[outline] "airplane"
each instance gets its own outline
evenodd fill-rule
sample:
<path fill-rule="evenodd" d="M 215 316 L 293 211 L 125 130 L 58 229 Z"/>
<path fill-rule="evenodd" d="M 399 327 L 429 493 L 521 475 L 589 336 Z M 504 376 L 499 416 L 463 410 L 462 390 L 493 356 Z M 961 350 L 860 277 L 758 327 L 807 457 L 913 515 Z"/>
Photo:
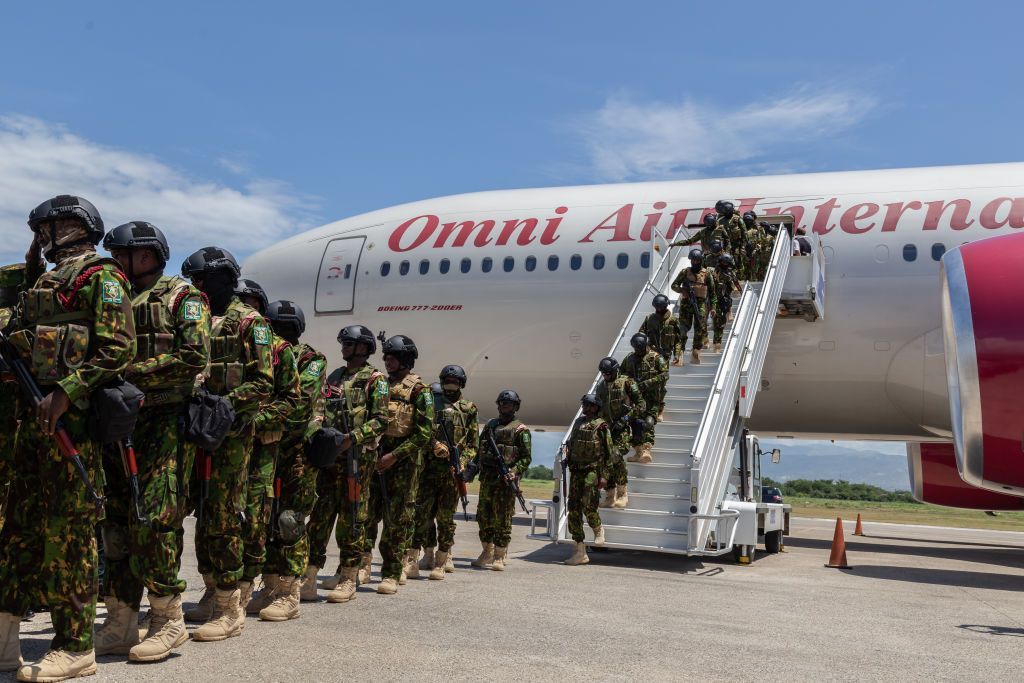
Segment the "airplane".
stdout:
<path fill-rule="evenodd" d="M 721 199 L 733 200 L 738 211 L 790 215 L 822 251 L 828 274 L 826 316 L 813 326 L 779 317 L 774 327 L 750 427 L 763 437 L 906 441 L 913 493 L 926 502 L 991 510 L 1024 508 L 1022 434 L 1012 388 L 1024 386 L 1019 342 L 1024 335 L 1016 269 L 1024 243 L 1024 163 L 995 164 L 574 186 L 468 193 L 403 204 L 340 220 L 295 236 L 256 253 L 243 264 L 243 276 L 259 281 L 272 297 L 297 301 L 307 314 L 306 340 L 340 365 L 339 328 L 355 323 L 414 338 L 421 354 L 415 369 L 429 381 L 444 364 L 459 363 L 469 374 L 468 397 L 483 407 L 502 389 L 515 388 L 524 400 L 520 416 L 530 425 L 565 429 L 653 265 L 652 235 L 679 240 Z M 988 355 L 970 370 L 974 339 Z M 986 433 L 989 422 L 998 423 L 998 434 Z M 961 478 L 948 477 L 952 466 Z"/>

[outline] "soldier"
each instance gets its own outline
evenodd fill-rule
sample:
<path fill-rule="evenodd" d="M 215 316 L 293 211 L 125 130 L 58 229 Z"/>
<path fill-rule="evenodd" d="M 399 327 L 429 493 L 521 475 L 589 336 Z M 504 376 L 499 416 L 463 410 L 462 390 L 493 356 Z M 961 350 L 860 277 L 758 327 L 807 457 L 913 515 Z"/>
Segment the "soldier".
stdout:
<path fill-rule="evenodd" d="M 431 443 L 435 419 L 432 393 L 419 377 L 411 372 L 419 353 L 413 340 L 403 334 L 389 337 L 381 346 L 389 382 L 388 421 L 380 447 L 381 455 L 375 466 L 376 474 L 372 479 L 368 536 L 370 549 L 376 540 L 377 522 L 384 521 L 379 548 L 382 556 L 381 582 L 376 590 L 380 594 L 395 594 L 408 577 L 418 578 L 417 550 L 411 548 L 415 522 L 415 507 L 419 474 L 425 454 Z"/>
<path fill-rule="evenodd" d="M 695 365 L 700 363 L 699 351 L 707 344 L 707 318 L 709 314 L 714 316 L 717 303 L 713 271 L 703 266 L 703 253 L 698 249 L 694 249 L 689 253 L 690 267 L 681 270 L 671 285 L 672 290 L 680 294 L 679 309 L 682 332 L 681 347 L 685 348 L 688 333 L 692 325 L 694 332 L 694 339 L 690 358 Z"/>
<path fill-rule="evenodd" d="M 647 408 L 635 379 L 619 372 L 620 366 L 614 358 L 606 357 L 599 362 L 599 369 L 602 379 L 598 382 L 596 394 L 602 403 L 601 417 L 609 426 L 615 450 L 607 463 L 607 482 L 606 495 L 600 507 L 622 509 L 628 504 L 628 475 L 624 458 L 631 445 L 638 450 L 643 448 Z"/>
<path fill-rule="evenodd" d="M 184 279 L 163 274 L 171 253 L 162 230 L 147 222 L 136 221 L 119 226 L 105 236 L 103 245 L 120 264 L 131 285 L 131 300 L 137 338 L 137 351 L 124 376 L 147 395 L 136 425 L 134 447 L 138 456 L 141 510 L 135 510 L 127 477 L 116 448 L 107 448 L 103 458 L 108 478 L 107 518 L 103 525 L 105 568 L 102 590 L 108 618 L 95 630 L 97 654 L 128 654 L 131 661 L 161 661 L 188 639 L 181 607 L 181 595 L 187 584 L 179 577 L 180 563 L 176 537 L 187 512 L 186 489 L 195 457 L 194 447 L 180 438 L 180 419 L 194 390 L 196 376 L 204 371 L 209 360 L 210 310 L 199 291 Z M 148 632 L 141 644 L 137 620 L 144 587 L 151 606 Z"/>
<path fill-rule="evenodd" d="M 648 337 L 649 344 L 673 365 L 679 365 L 683 350 L 679 340 L 683 337 L 679 321 L 669 310 L 669 299 L 666 295 L 658 294 L 653 299 L 653 305 L 655 312 L 646 317 L 639 330 Z"/>
<path fill-rule="evenodd" d="M 745 228 L 745 238 L 744 247 L 741 253 L 736 254 L 740 262 L 737 268 L 739 279 L 744 280 L 760 281 L 764 279 L 764 272 L 761 268 L 761 264 L 766 262 L 763 256 L 763 252 L 768 246 L 766 235 L 757 221 L 757 214 L 753 211 L 746 211 L 742 217 Z"/>
<path fill-rule="evenodd" d="M 288 344 L 296 361 L 300 398 L 294 411 L 285 422 L 286 432 L 281 441 L 275 477 L 275 495 L 279 489 L 276 519 L 271 519 L 266 562 L 263 569 L 264 589 L 252 599 L 247 608 L 247 613 L 256 614 L 264 621 L 285 621 L 299 617 L 300 590 L 307 565 L 309 545 L 305 522 L 313 507 L 316 496 L 317 469 L 313 467 L 305 456 L 305 443 L 323 425 L 325 407 L 326 357 L 299 339 L 305 330 L 305 318 L 302 309 L 295 302 L 280 300 L 268 303 L 266 314 L 275 336 Z M 311 582 L 315 589 L 315 575 Z"/>
<path fill-rule="evenodd" d="M 462 466 L 476 458 L 478 447 L 478 413 L 476 405 L 461 395 L 467 381 L 465 370 L 459 365 L 447 365 L 440 371 L 440 397 L 435 392 L 435 412 L 437 423 L 434 428 L 432 454 L 427 457 L 420 480 L 417 501 L 417 526 L 412 548 L 423 548 L 423 557 L 418 569 L 430 571 L 429 579 L 442 581 L 446 572 L 454 571 L 451 554 L 456 528 L 454 519 L 458 502 L 458 488 L 445 433 L 451 437 L 454 446 L 458 449 Z"/>
<path fill-rule="evenodd" d="M 738 253 L 744 248 L 745 240 L 745 228 L 742 220 L 737 213 L 734 205 L 731 201 L 719 200 L 714 207 L 718 215 L 717 220 L 719 227 L 725 230 L 728 237 L 723 243 L 724 250 L 733 253 Z"/>
<path fill-rule="evenodd" d="M 182 273 L 209 299 L 212 315 L 210 363 L 205 382 L 207 390 L 228 399 L 237 416 L 231 431 L 216 453 L 197 453 L 197 459 L 208 458 L 212 461 L 208 497 L 203 503 L 203 514 L 196 527 L 195 546 L 198 564 L 206 589 L 198 605 L 185 614 L 186 621 L 203 623 L 191 636 L 195 641 L 219 641 L 241 634 L 246 617 L 241 604 L 245 533 L 243 521 L 250 459 L 255 430 L 254 420 L 275 389 L 271 347 L 273 339 L 268 325 L 259 312 L 241 302 L 234 292 L 241 274 L 238 264 L 230 253 L 218 247 L 205 247 L 189 256 L 182 266 Z M 192 493 L 201 491 L 197 466 L 194 470 Z"/>
<path fill-rule="evenodd" d="M 626 459 L 630 462 L 650 463 L 654 460 L 651 452 L 654 442 L 654 429 L 664 410 L 664 403 L 669 375 L 669 367 L 664 358 L 650 347 L 646 335 L 637 332 L 629 341 L 634 351 L 627 355 L 621 363 L 620 372 L 630 377 L 636 382 L 644 401 L 645 409 L 642 429 L 637 423 L 637 431 L 633 433 L 634 454 Z"/>
<path fill-rule="evenodd" d="M 710 247 L 712 240 L 719 239 L 722 243 L 724 248 L 727 248 L 729 241 L 729 237 L 727 229 L 719 223 L 718 219 L 714 213 L 706 213 L 702 220 L 703 228 L 687 239 L 676 241 L 669 245 L 671 247 L 687 246 L 700 242 L 702 252 L 710 252 Z"/>
<path fill-rule="evenodd" d="M 245 509 L 243 562 L 244 566 L 241 587 L 240 605 L 247 613 L 251 613 L 248 608 L 256 578 L 261 575 L 266 556 L 266 546 L 274 503 L 274 487 L 280 444 L 286 433 L 291 433 L 296 427 L 295 420 L 299 423 L 298 429 L 304 429 L 307 424 L 303 398 L 300 392 L 297 360 L 291 344 L 271 330 L 271 355 L 273 368 L 274 388 L 271 397 L 263 403 L 253 422 L 255 430 L 254 444 L 249 462 Z M 241 279 L 234 292 L 241 302 L 266 316 L 269 305 L 267 294 L 258 283 L 247 279 Z"/>
<path fill-rule="evenodd" d="M 763 247 L 759 253 L 758 269 L 759 279 L 763 281 L 767 275 L 778 231 L 778 227 L 761 221 L 759 225 L 763 233 Z"/>
<path fill-rule="evenodd" d="M 709 251 L 705 251 L 704 254 L 703 267 L 714 269 L 717 266 L 718 260 L 722 255 L 724 253 L 722 240 L 715 239 L 710 242 Z"/>
<path fill-rule="evenodd" d="M 605 543 L 603 526 L 598 511 L 599 490 L 607 485 L 608 464 L 614 456 L 614 447 L 609 426 L 599 415 L 602 408 L 602 400 L 596 394 L 586 394 L 581 400 L 583 415 L 573 426 L 568 443 L 567 456 L 570 475 L 567 505 L 568 513 L 568 529 L 575 543 L 573 555 L 565 561 L 566 565 L 574 566 L 589 563 L 589 558 L 586 552 L 583 520 L 584 516 L 595 535 L 594 545 L 600 547 Z"/>
<path fill-rule="evenodd" d="M 734 260 L 730 254 L 724 254 L 720 257 L 715 279 L 717 307 L 713 319 L 713 334 L 714 352 L 719 353 L 722 349 L 722 341 L 725 327 L 731 309 L 733 292 L 740 292 L 740 286 L 735 274 L 732 270 Z"/>
<path fill-rule="evenodd" d="M 6 499 L 15 447 L 14 438 L 18 424 L 16 417 L 17 409 L 17 386 L 13 383 L 0 383 L 0 531 L 4 524 Z M 0 330 L 6 331 L 14 316 L 20 290 L 24 288 L 25 272 L 25 264 L 14 264 L 0 268 Z"/>
<path fill-rule="evenodd" d="M 496 400 L 499 415 L 488 422 L 482 431 L 475 469 L 480 472 L 480 485 L 477 516 L 479 528 L 479 535 L 483 549 L 481 555 L 470 564 L 479 568 L 488 568 L 498 571 L 504 571 L 508 547 L 511 537 L 511 523 L 516 497 L 511 485 L 518 487 L 518 482 L 526 472 L 532 460 L 531 434 L 529 428 L 515 417 L 522 403 L 517 393 L 511 390 L 502 390 Z M 508 469 L 508 477 L 502 477 L 498 457 L 503 460 Z M 499 450 L 496 454 L 491 438 Z"/>
<path fill-rule="evenodd" d="M 118 379 L 135 355 L 135 336 L 128 282 L 116 261 L 98 256 L 95 249 L 105 233 L 102 220 L 96 208 L 84 198 L 62 195 L 41 203 L 30 214 L 28 223 L 35 236 L 26 258 L 28 287 L 22 296 L 10 340 L 46 395 L 34 411 L 25 395 L 19 395 L 19 426 L 9 494 L 9 515 L 0 536 L 0 671 L 17 671 L 17 679 L 54 681 L 95 674 L 94 627 L 98 586 L 96 528 L 104 513 L 93 494 L 104 485 L 100 444 L 91 438 L 88 426 L 90 399 L 93 392 Z M 22 665 L 19 640 L 20 618 L 41 602 L 49 605 L 54 633 L 48 652 L 37 663 Z M 54 433 L 64 428 L 79 452 L 88 485 L 79 476 L 71 460 L 58 448 Z M 57 268 L 44 274 L 39 252 Z"/>
<path fill-rule="evenodd" d="M 340 553 L 339 567 L 333 579 L 323 582 L 322 587 L 329 590 L 328 600 L 333 603 L 345 603 L 355 598 L 357 585 L 369 583 L 372 549 L 367 540 L 368 513 L 371 485 L 378 457 L 378 445 L 387 427 L 389 387 L 386 375 L 367 361 L 376 352 L 377 342 L 371 330 L 363 325 L 350 325 L 340 330 L 337 337 L 346 366 L 332 371 L 327 379 L 325 426 L 341 430 L 346 438 L 342 445 L 346 458 L 319 472 L 316 485 L 317 497 L 309 522 L 310 553 L 305 582 L 302 588 L 302 600 L 313 601 L 317 599 L 316 580 L 319 569 L 325 565 L 328 540 L 333 528 Z M 358 460 L 359 488 L 357 505 L 346 499 L 348 457 L 354 454 Z"/>

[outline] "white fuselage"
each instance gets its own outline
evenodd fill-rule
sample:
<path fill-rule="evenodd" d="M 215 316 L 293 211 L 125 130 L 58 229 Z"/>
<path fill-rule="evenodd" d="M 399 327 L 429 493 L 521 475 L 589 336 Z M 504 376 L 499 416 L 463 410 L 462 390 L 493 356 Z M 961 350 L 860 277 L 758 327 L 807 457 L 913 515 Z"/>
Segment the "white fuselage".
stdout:
<path fill-rule="evenodd" d="M 682 237 L 718 199 L 731 199 L 740 211 L 752 208 L 759 214 L 789 213 L 824 249 L 828 279 L 824 320 L 777 320 L 751 425 L 764 435 L 921 440 L 948 437 L 949 421 L 940 313 L 939 256 L 951 246 L 1024 227 L 1024 164 L 987 165 L 513 190 L 457 195 L 397 206 L 343 220 L 309 231 L 258 253 L 245 263 L 242 274 L 263 284 L 271 299 L 291 299 L 303 306 L 308 322 L 305 340 L 325 352 L 333 365 L 341 362 L 337 330 L 354 323 L 413 337 L 421 353 L 415 370 L 431 382 L 444 364 L 461 363 L 469 375 L 468 397 L 482 405 L 482 417 L 501 388 L 516 388 L 523 400 L 521 416 L 533 425 L 566 426 L 649 273 L 652 230 Z"/>

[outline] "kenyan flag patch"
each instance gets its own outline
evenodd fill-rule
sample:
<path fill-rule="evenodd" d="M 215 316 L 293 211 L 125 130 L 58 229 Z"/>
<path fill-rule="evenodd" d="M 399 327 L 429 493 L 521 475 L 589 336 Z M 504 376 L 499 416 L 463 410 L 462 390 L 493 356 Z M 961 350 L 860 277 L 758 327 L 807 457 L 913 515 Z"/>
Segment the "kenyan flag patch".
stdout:
<path fill-rule="evenodd" d="M 115 281 L 104 281 L 102 284 L 102 301 L 105 303 L 121 304 L 123 300 L 123 291 L 119 283 Z"/>

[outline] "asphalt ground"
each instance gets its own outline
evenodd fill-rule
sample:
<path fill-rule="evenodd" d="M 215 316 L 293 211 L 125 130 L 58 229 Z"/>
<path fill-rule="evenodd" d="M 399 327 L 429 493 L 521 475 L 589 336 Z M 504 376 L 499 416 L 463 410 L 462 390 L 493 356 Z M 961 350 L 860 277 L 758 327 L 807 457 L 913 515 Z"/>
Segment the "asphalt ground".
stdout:
<path fill-rule="evenodd" d="M 759 554 L 749 567 L 723 560 L 687 558 L 632 551 L 592 552 L 589 566 L 567 567 L 561 563 L 572 547 L 525 539 L 529 521 L 521 515 L 516 520 L 508 570 L 503 573 L 468 568 L 479 550 L 475 522 L 460 523 L 456 543 L 456 571 L 441 582 L 411 581 L 394 596 L 376 596 L 373 585 L 361 587 L 356 601 L 347 604 L 303 603 L 300 619 L 272 624 L 250 617 L 242 636 L 219 643 L 187 643 L 163 664 L 129 665 L 123 657 L 101 657 L 98 679 L 115 681 L 338 680 L 356 677 L 372 680 L 787 680 L 990 680 L 1019 678 L 1024 632 L 1024 533 L 866 523 L 867 537 L 852 537 L 852 522 L 845 526 L 849 570 L 826 569 L 835 520 L 794 519 L 784 554 Z M 22 626 L 23 653 L 32 660 L 44 652 L 52 633 L 44 613 Z M 199 600 L 202 583 L 188 549 L 183 571 L 189 583 L 186 604 Z M 187 538 L 191 549 L 191 518 Z"/>

